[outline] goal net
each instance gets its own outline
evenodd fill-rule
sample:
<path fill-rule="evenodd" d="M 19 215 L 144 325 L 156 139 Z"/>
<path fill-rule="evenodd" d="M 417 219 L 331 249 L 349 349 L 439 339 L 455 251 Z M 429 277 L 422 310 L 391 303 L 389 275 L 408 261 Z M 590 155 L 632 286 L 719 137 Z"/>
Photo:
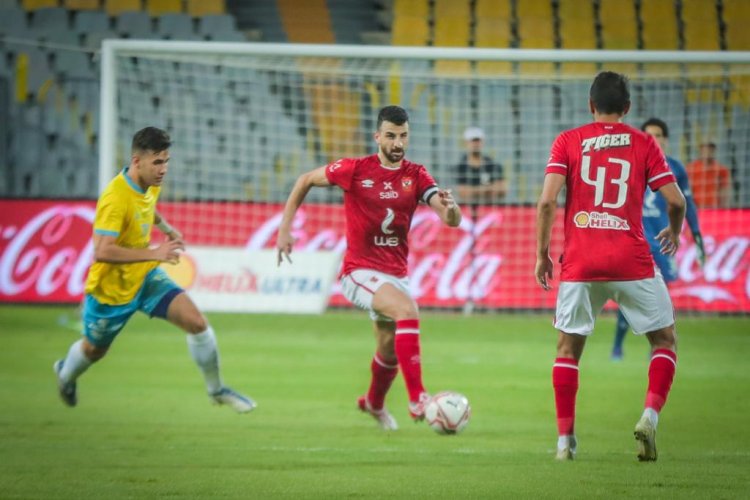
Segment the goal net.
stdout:
<path fill-rule="evenodd" d="M 420 209 L 414 219 L 410 242 L 411 289 L 422 307 L 491 310 L 530 310 L 554 308 L 555 293 L 543 292 L 534 282 L 535 208 L 551 143 L 560 131 L 589 122 L 588 89 L 597 70 L 608 69 L 626 73 L 631 78 L 632 108 L 625 121 L 635 126 L 654 116 L 669 124 L 669 155 L 688 165 L 693 191 L 699 199 L 698 216 L 708 256 L 701 267 L 691 233 L 687 226 L 676 262 L 679 279 L 670 286 L 678 310 L 750 313 L 750 58 L 747 53 L 688 53 L 463 49 L 110 41 L 104 43 L 100 146 L 100 187 L 128 162 L 131 135 L 144 126 L 159 126 L 172 135 L 171 166 L 163 192 L 161 209 L 192 245 L 257 249 L 272 248 L 283 204 L 298 174 L 341 158 L 373 154 L 377 110 L 388 104 L 402 105 L 410 115 L 409 160 L 424 164 L 443 187 L 456 189 L 460 178 L 458 166 L 466 152 L 464 129 L 479 126 L 485 135 L 482 153 L 499 165 L 508 191 L 465 208 L 465 220 L 458 231 L 441 228 L 429 210 Z M 343 250 L 345 228 L 340 189 L 312 189 L 294 224 L 298 251 Z M 553 244 L 553 259 L 561 252 L 562 212 L 560 208 Z M 347 304 L 334 287 L 332 305 Z M 709 154 L 715 157 L 689 166 Z"/>

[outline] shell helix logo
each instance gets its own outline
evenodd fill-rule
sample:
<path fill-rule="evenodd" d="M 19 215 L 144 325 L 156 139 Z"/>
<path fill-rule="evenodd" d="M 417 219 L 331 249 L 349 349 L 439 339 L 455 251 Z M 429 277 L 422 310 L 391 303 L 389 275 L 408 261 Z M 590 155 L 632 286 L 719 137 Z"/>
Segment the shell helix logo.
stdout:
<path fill-rule="evenodd" d="M 575 224 L 578 228 L 605 229 L 620 230 L 625 231 L 630 230 L 629 224 L 626 220 L 605 212 L 587 212 L 581 211 L 576 213 L 573 220 Z"/>

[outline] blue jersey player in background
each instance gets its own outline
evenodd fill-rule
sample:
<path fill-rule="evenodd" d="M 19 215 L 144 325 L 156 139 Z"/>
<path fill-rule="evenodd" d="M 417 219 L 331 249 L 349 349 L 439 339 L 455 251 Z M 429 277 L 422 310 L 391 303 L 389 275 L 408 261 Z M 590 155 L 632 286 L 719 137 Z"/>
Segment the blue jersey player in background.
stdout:
<path fill-rule="evenodd" d="M 661 194 L 653 192 L 648 187 L 644 196 L 643 217 L 644 235 L 649 243 L 653 258 L 667 284 L 676 280 L 678 276 L 675 258 L 661 253 L 659 243 L 655 236 L 669 224 L 666 202 Z M 686 219 L 697 247 L 699 262 L 703 265 L 705 258 L 705 251 L 702 237 L 700 231 L 696 206 L 691 192 L 686 169 L 680 162 L 670 156 L 666 156 L 666 160 L 677 180 L 678 185 L 683 193 L 686 201 Z M 657 118 L 649 118 L 640 129 L 652 136 L 666 154 L 669 132 L 665 122 Z M 618 310 L 614 343 L 611 355 L 612 360 L 621 360 L 623 356 L 623 342 L 629 326 L 622 312 Z"/>

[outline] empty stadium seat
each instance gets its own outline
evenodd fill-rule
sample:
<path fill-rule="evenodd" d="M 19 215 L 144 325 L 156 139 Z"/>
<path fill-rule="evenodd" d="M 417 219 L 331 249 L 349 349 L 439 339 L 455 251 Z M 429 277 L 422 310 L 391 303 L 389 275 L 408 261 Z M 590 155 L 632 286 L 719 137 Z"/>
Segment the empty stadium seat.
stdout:
<path fill-rule="evenodd" d="M 74 18 L 73 27 L 76 32 L 83 33 L 97 31 L 107 31 L 110 27 L 110 22 L 109 17 L 105 12 L 98 10 L 94 10 L 90 11 L 86 10 L 77 13 Z"/>
<path fill-rule="evenodd" d="M 469 46 L 470 38 L 470 19 L 468 18 L 439 18 L 435 20 L 435 25 L 433 43 L 434 46 L 443 47 L 465 47 Z"/>
<path fill-rule="evenodd" d="M 716 2 L 682 1 L 683 37 L 685 50 L 719 50 L 720 46 L 719 26 Z"/>
<path fill-rule="evenodd" d="M 601 27 L 601 33 L 602 45 L 604 49 L 638 49 L 638 25 L 636 15 L 635 5 L 633 1 L 613 0 L 600 0 L 599 16 Z"/>
<path fill-rule="evenodd" d="M 511 0 L 476 0 L 475 9 L 475 16 L 478 21 L 482 19 L 501 19 L 510 20 L 512 17 L 512 11 Z"/>
<path fill-rule="evenodd" d="M 173 39 L 184 39 L 192 37 L 195 34 L 193 28 L 193 20 L 188 14 L 178 13 L 173 13 L 169 14 L 164 14 L 158 17 L 158 33 L 163 36 L 167 36 Z"/>
<path fill-rule="evenodd" d="M 190 16 L 197 17 L 212 15 L 225 15 L 226 11 L 225 0 L 187 0 L 186 11 Z"/>
<path fill-rule="evenodd" d="M 117 16 L 125 12 L 140 11 L 141 9 L 141 0 L 104 0 L 105 12 L 111 16 Z"/>
<path fill-rule="evenodd" d="M 73 10 L 98 10 L 100 7 L 100 0 L 64 0 L 63 5 L 66 9 Z"/>
<path fill-rule="evenodd" d="M 154 33 L 153 34 L 151 19 L 147 13 L 142 11 L 127 11 L 118 15 L 116 21 L 116 28 L 117 32 L 127 35 L 131 38 L 136 38 L 146 36 L 153 37 Z"/>
<path fill-rule="evenodd" d="M 36 31 L 67 29 L 68 27 L 68 12 L 65 8 L 55 7 L 53 8 L 41 8 L 33 12 L 30 25 L 31 29 Z"/>
<path fill-rule="evenodd" d="M 593 4 L 586 2 L 582 5 L 578 0 L 559 0 L 558 7 L 558 13 L 560 26 L 559 31 L 561 48 L 572 49 L 593 49 L 597 48 L 597 41 L 595 27 Z"/>
<path fill-rule="evenodd" d="M 642 25 L 642 32 L 643 48 L 651 50 L 679 50 L 678 18 L 676 13 L 674 0 L 650 0 L 646 2 L 641 2 L 640 16 Z"/>
<path fill-rule="evenodd" d="M 747 29 L 750 24 L 750 2 L 743 0 L 723 0 L 723 19 L 726 27 L 725 38 L 726 48 L 729 50 L 750 50 L 750 30 Z"/>
<path fill-rule="evenodd" d="M 236 22 L 233 16 L 224 14 L 220 15 L 205 15 L 198 18 L 198 32 L 206 35 L 220 34 L 237 31 Z"/>
<path fill-rule="evenodd" d="M 164 14 L 177 13 L 182 13 L 182 0 L 146 0 L 146 11 L 153 17 L 159 16 Z"/>
<path fill-rule="evenodd" d="M 422 46 L 427 45 L 429 38 L 429 28 L 427 18 L 415 16 L 399 16 L 394 19 L 392 30 L 392 44 L 397 46 L 401 45 L 406 46 Z"/>
<path fill-rule="evenodd" d="M 490 18 L 478 19 L 475 29 L 475 46 L 489 48 L 507 48 L 511 46 L 512 34 L 510 19 Z"/>
<path fill-rule="evenodd" d="M 393 9 L 394 19 L 400 17 L 420 17 L 426 19 L 429 17 L 429 8 L 427 0 L 394 0 Z"/>
<path fill-rule="evenodd" d="M 26 12 L 18 8 L 13 8 L 9 9 L 4 9 L 0 10 L 0 35 L 9 35 L 18 36 L 28 31 L 28 24 Z"/>
<path fill-rule="evenodd" d="M 39 9 L 50 8 L 55 8 L 59 6 L 58 1 L 56 0 L 22 0 L 21 4 L 24 10 L 29 11 L 34 11 Z"/>

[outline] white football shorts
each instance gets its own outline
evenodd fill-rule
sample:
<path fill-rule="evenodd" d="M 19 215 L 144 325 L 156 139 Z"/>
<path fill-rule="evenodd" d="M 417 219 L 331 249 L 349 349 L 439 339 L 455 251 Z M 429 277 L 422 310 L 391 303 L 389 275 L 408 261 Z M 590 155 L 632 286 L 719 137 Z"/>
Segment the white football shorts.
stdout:
<path fill-rule="evenodd" d="M 351 303 L 360 308 L 369 311 L 370 316 L 373 321 L 394 321 L 390 318 L 380 314 L 373 310 L 372 305 L 374 294 L 384 284 L 389 283 L 410 296 L 409 285 L 408 278 L 399 278 L 388 274 L 373 270 L 365 269 L 358 269 L 341 278 L 342 293 Z"/>
<path fill-rule="evenodd" d="M 639 335 L 670 326 L 675 323 L 673 306 L 665 282 L 657 268 L 654 278 L 640 280 L 624 281 L 561 282 L 558 293 L 554 326 L 560 331 L 571 334 L 590 335 L 594 329 L 596 317 L 609 299 L 614 299 L 635 334 Z"/>

